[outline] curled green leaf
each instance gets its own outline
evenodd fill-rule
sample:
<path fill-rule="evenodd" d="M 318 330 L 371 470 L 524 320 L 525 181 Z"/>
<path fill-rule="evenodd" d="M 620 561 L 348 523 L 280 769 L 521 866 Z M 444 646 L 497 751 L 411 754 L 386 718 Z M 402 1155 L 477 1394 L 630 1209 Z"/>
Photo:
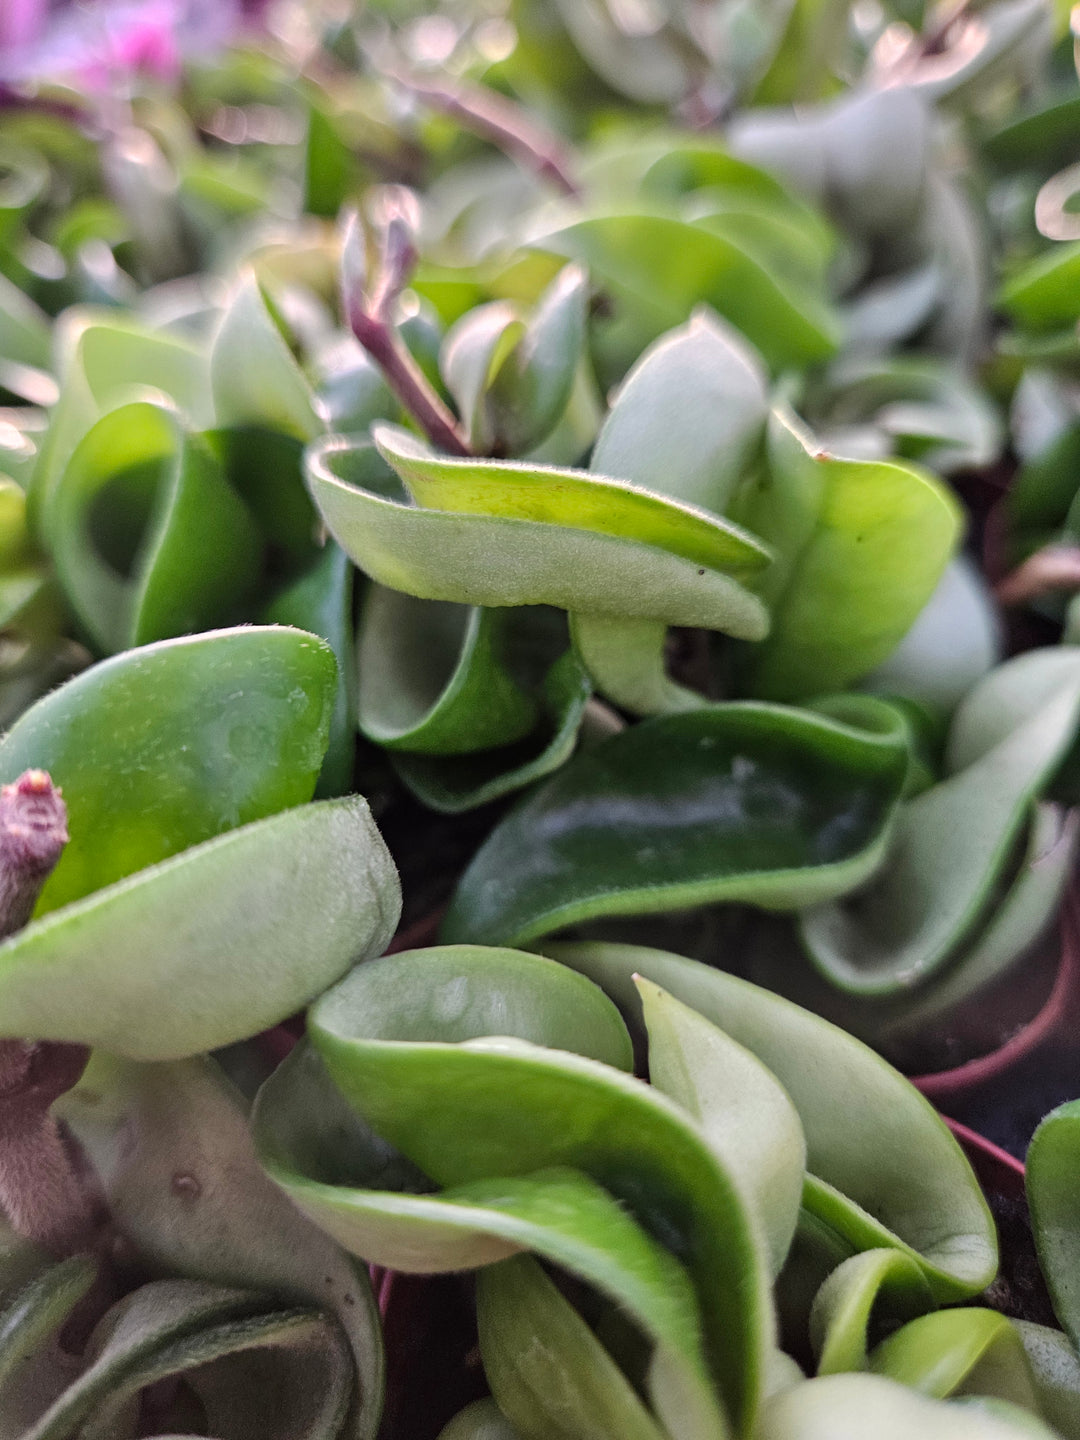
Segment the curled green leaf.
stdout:
<path fill-rule="evenodd" d="M 750 703 L 731 703 L 646 721 L 579 756 L 502 820 L 474 858 L 459 885 L 444 924 L 444 938 L 518 943 L 593 916 L 650 913 L 736 898 L 774 909 L 800 908 L 828 894 L 842 894 L 871 875 L 883 857 L 907 765 L 907 745 L 895 734 L 875 734 L 808 712 Z"/>

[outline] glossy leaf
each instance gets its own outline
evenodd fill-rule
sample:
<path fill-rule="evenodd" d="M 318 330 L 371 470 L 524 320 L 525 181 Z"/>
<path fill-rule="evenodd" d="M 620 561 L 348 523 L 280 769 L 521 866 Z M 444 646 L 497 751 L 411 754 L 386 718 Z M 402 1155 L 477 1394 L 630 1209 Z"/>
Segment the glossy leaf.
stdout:
<path fill-rule="evenodd" d="M 172 1059 L 217 1048 L 280 1022 L 338 978 L 355 960 L 383 950 L 394 932 L 401 894 L 393 864 L 360 796 L 301 807 L 227 832 L 35 921 L 0 946 L 0 1012 L 4 1034 L 16 1037 L 76 1041 L 135 1059 Z"/>
<path fill-rule="evenodd" d="M 773 547 L 778 559 L 759 587 L 773 615 L 767 640 L 745 658 L 752 692 L 771 699 L 789 700 L 841 690 L 886 658 L 911 626 L 935 590 L 960 535 L 960 511 L 955 501 L 929 473 L 899 463 L 846 461 L 820 454 L 789 412 L 776 411 L 770 428 L 768 464 L 741 489 L 730 512 Z"/>
<path fill-rule="evenodd" d="M 1006 689 L 1016 694 L 1016 708 L 1026 708 L 1031 685 L 1015 687 L 1008 678 L 1012 663 L 991 672 L 965 699 L 954 720 L 948 748 L 954 763 L 965 766 L 902 807 L 892 851 L 880 875 L 849 905 L 828 905 L 801 916 L 801 938 L 819 971 L 847 990 L 863 994 L 888 994 L 907 990 L 936 973 L 979 922 L 1028 815 L 1072 746 L 1080 718 L 1080 667 L 1067 651 L 1061 654 L 1072 663 L 1055 671 L 1040 693 L 1046 701 L 1018 724 L 1003 701 Z M 1021 657 L 1021 670 L 1031 674 L 1030 655 Z"/>
<path fill-rule="evenodd" d="M 144 1261 L 163 1273 L 257 1290 L 288 1304 L 302 1303 L 332 1310 L 350 1346 L 358 1385 L 346 1433 L 357 1440 L 371 1440 L 377 1428 L 382 1401 L 383 1359 L 378 1314 L 366 1269 L 349 1258 L 318 1228 L 310 1224 L 267 1178 L 256 1158 L 244 1104 L 214 1063 L 204 1058 L 147 1067 L 98 1052 L 77 1086 L 61 1102 L 63 1117 L 92 1161 L 113 1218 Z M 122 1147 L 114 1143 L 121 1132 L 127 1139 Z"/>
<path fill-rule="evenodd" d="M 1055 244 L 1041 255 L 1026 264 L 1003 285 L 998 298 L 1001 306 L 1012 319 L 1028 330 L 1043 333 L 1073 325 L 1077 317 L 1076 284 L 1080 269 L 1080 241 L 1064 244 Z"/>
<path fill-rule="evenodd" d="M 881 863 L 907 765 L 906 746 L 894 735 L 872 735 L 820 716 L 778 707 L 736 703 L 647 720 L 574 760 L 498 824 L 463 875 L 444 924 L 444 938 L 518 943 L 592 916 L 651 913 L 735 898 L 775 909 L 798 908 L 859 885 Z"/>
<path fill-rule="evenodd" d="M 741 635 L 761 636 L 769 623 L 762 603 L 730 575 L 632 537 L 580 528 L 573 515 L 560 510 L 560 522 L 428 508 L 411 503 L 404 487 L 366 442 L 352 443 L 338 436 L 310 449 L 307 458 L 309 484 L 328 528 L 357 564 L 379 583 L 422 598 L 492 606 L 550 604 L 574 611 L 659 618 L 673 624 L 703 625 Z M 700 538 L 707 524 L 709 542 L 720 545 L 738 566 L 760 562 L 764 554 L 740 532 L 694 517 L 690 529 Z M 638 497 L 648 518 L 666 503 L 655 497 Z M 685 512 L 672 509 L 680 536 Z M 593 484 L 591 477 L 581 476 L 579 484 Z M 731 545 L 730 551 L 717 537 L 722 534 Z"/>
<path fill-rule="evenodd" d="M 1075 1345 L 1080 1349 L 1080 1225 L 1077 1218 L 1077 1184 L 1080 1173 L 1080 1102 L 1069 1102 L 1054 1109 L 1039 1125 L 1030 1143 L 1027 1156 L 1026 1183 L 1036 1247 L 1057 1317 Z"/>
<path fill-rule="evenodd" d="M 568 1008 L 561 998 L 571 984 L 570 975 L 540 958 L 470 946 L 402 954 L 358 969 L 312 1009 L 309 1031 L 345 1099 L 386 1139 L 440 1185 L 459 1186 L 491 1176 L 522 1176 L 554 1166 L 579 1168 L 614 1194 L 646 1228 L 663 1235 L 691 1272 L 699 1300 L 709 1364 L 737 1430 L 747 1427 L 756 1404 L 770 1328 L 763 1257 L 738 1188 L 685 1113 L 654 1091 L 599 1060 L 571 1052 L 582 1047 L 627 1062 L 626 1038 L 613 1007 L 587 986 L 588 1003 Z M 596 1029 L 596 1015 L 604 1015 L 603 1034 Z"/>
<path fill-rule="evenodd" d="M 632 978 L 637 973 L 655 982 L 757 1056 L 784 1088 L 798 1111 L 806 1139 L 808 1176 L 802 1204 L 855 1251 L 889 1246 L 917 1261 L 939 1303 L 977 1294 L 994 1276 L 997 1264 L 996 1232 L 982 1193 L 960 1148 L 926 1099 L 871 1049 L 837 1027 L 781 997 L 696 961 L 633 945 L 599 944 L 548 946 L 557 959 L 589 976 L 616 1000 L 633 1031 L 640 1034 L 639 1004 Z"/>
<path fill-rule="evenodd" d="M 210 379 L 218 424 L 231 427 L 261 425 L 307 442 L 321 434 L 324 428 L 314 411 L 311 390 L 275 323 L 254 273 L 248 273 L 243 279 L 221 321 L 213 342 L 210 358 Z"/>
<path fill-rule="evenodd" d="M 504 612 L 419 599 L 373 584 L 366 593 L 359 633 L 359 721 L 365 736 L 389 749 L 436 755 L 465 754 L 515 742 L 529 733 L 536 718 L 535 706 L 505 667 Z"/>
<path fill-rule="evenodd" d="M 27 768 L 45 768 L 64 792 L 72 837 L 39 900 L 38 913 L 51 910 L 225 830 L 301 803 L 310 798 L 326 746 L 335 680 L 334 662 L 328 646 L 305 632 L 269 627 L 225 631 L 170 641 L 128 652 L 97 665 L 38 702 L 0 741 L 0 780 L 11 782 Z"/>
<path fill-rule="evenodd" d="M 207 628 L 230 619 L 256 582 L 262 550 L 251 518 L 201 439 L 185 431 L 176 415 L 149 403 L 117 406 L 91 427 L 73 453 L 56 487 L 50 512 L 56 528 L 53 551 L 59 577 L 72 606 L 96 644 L 108 653 Z"/>

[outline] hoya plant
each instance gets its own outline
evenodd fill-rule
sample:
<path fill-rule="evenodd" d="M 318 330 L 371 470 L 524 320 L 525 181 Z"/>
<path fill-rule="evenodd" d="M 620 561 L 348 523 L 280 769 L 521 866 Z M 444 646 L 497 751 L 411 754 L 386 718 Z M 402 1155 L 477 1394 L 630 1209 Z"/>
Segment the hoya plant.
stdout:
<path fill-rule="evenodd" d="M 220 7 L 17 4 L 0 40 L 0 1440 L 626 1440 L 937 1440 L 1080 1435 L 1079 904 L 1075 890 L 1080 721 L 1077 63 L 1067 7 L 1043 0 L 972 4 L 518 0 Z"/>

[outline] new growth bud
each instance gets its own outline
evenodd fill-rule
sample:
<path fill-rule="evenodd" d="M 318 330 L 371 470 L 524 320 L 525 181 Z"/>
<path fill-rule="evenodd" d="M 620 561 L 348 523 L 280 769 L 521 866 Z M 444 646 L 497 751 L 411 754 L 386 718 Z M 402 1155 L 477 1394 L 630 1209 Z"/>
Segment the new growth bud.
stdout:
<path fill-rule="evenodd" d="M 27 770 L 14 782 L 0 788 L 0 938 L 10 935 L 27 922 L 42 888 L 57 862 L 68 839 L 66 808 L 59 789 L 44 770 Z"/>

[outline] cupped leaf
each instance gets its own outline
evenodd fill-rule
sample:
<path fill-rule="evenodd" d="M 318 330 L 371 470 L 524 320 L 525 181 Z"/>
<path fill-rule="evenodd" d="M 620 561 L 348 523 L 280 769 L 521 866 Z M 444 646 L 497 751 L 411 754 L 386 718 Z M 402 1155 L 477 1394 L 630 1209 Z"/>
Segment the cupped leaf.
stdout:
<path fill-rule="evenodd" d="M 260 1411 L 265 1434 L 283 1440 L 336 1440 L 350 1400 L 351 1378 L 340 1332 L 316 1312 L 299 1310 L 266 1311 L 258 1296 L 188 1281 L 162 1280 L 144 1286 L 109 1311 L 91 1342 L 90 1364 L 24 1433 L 25 1440 L 65 1440 L 78 1434 L 96 1440 L 115 1433 L 126 1404 L 145 1389 L 172 1377 L 186 1376 L 197 1394 L 206 1387 L 211 1424 L 247 1413 L 253 1420 Z M 241 1369 L 239 1378 L 251 1387 L 240 1410 L 238 1395 L 216 1396 L 222 1377 L 213 1373 L 233 1357 L 270 1348 L 275 1364 L 262 1372 Z"/>
<path fill-rule="evenodd" d="M 1027 1154 L 1026 1183 L 1037 1252 L 1058 1319 L 1076 1347 L 1080 1349 L 1080 1219 L 1077 1212 L 1077 1187 L 1080 1180 L 1080 1100 L 1061 1105 L 1042 1120 L 1032 1139 Z"/>
<path fill-rule="evenodd" d="M 693 505 L 672 503 L 651 491 L 595 473 L 534 466 L 525 463 L 464 459 L 436 454 L 407 432 L 387 425 L 376 425 L 372 433 L 381 454 L 405 482 L 418 502 L 426 507 L 458 513 L 522 519 L 574 527 L 635 540 L 743 579 L 766 567 L 770 552 L 752 536 Z"/>
<path fill-rule="evenodd" d="M 84 1042 L 135 1059 L 172 1059 L 217 1048 L 280 1022 L 338 978 L 357 959 L 381 952 L 393 934 L 401 904 L 395 867 L 361 797 L 305 805 L 220 835 L 31 923 L 0 948 L 0 1023 L 7 1036 Z"/>
<path fill-rule="evenodd" d="M 974 1295 L 992 1280 L 997 1266 L 996 1234 L 986 1202 L 962 1150 L 926 1099 L 874 1051 L 837 1027 L 781 997 L 697 961 L 628 944 L 562 945 L 547 947 L 559 960 L 589 976 L 615 999 L 635 1034 L 641 1034 L 640 1005 L 632 978 L 637 973 L 655 982 L 759 1057 L 785 1089 L 798 1112 L 806 1139 L 808 1177 L 802 1205 L 852 1251 L 886 1247 L 904 1252 L 919 1265 L 939 1303 Z"/>
<path fill-rule="evenodd" d="M 209 390 L 206 356 L 199 347 L 181 338 L 149 330 L 137 322 L 112 315 L 72 312 L 59 324 L 57 342 L 60 358 L 60 399 L 51 414 L 48 432 L 41 446 L 30 485 L 29 498 L 33 522 L 45 539 L 54 539 L 59 526 L 52 512 L 56 489 L 73 452 L 85 433 L 104 413 L 135 398 L 147 398 L 147 391 L 161 391 L 197 430 L 213 422 L 213 409 Z"/>
<path fill-rule="evenodd" d="M 879 1344 L 870 1356 L 870 1370 L 897 1380 L 912 1389 L 939 1399 L 961 1393 L 994 1396 L 1038 1413 L 1035 1385 L 1021 1340 L 1011 1320 L 995 1311 L 979 1307 L 964 1307 L 927 1314 L 910 1321 Z"/>
<path fill-rule="evenodd" d="M 0 779 L 8 783 L 28 768 L 46 769 L 65 794 L 71 839 L 44 890 L 37 910 L 42 914 L 227 829 L 309 800 L 326 747 L 335 680 L 334 658 L 326 645 L 310 634 L 282 627 L 239 629 L 168 641 L 122 654 L 89 669 L 30 708 L 0 743 Z"/>
<path fill-rule="evenodd" d="M 906 744 L 895 734 L 874 735 L 812 713 L 752 703 L 734 703 L 648 720 L 577 757 L 500 822 L 464 873 L 445 921 L 444 938 L 518 943 L 598 915 L 651 913 L 734 898 L 776 909 L 800 908 L 825 895 L 843 893 L 866 879 L 881 862 L 907 766 Z"/>
<path fill-rule="evenodd" d="M 60 1112 L 92 1163 L 115 1225 L 155 1272 L 257 1290 L 288 1304 L 305 1304 L 332 1311 L 350 1346 L 357 1385 L 345 1433 L 357 1440 L 373 1440 L 382 1404 L 384 1364 L 378 1314 L 366 1269 L 342 1252 L 324 1232 L 307 1221 L 269 1179 L 258 1163 L 244 1104 L 214 1063 L 206 1058 L 148 1066 L 95 1052 L 78 1085 L 60 1101 Z"/>
<path fill-rule="evenodd" d="M 755 1440 L 864 1440 L 870 1433 L 878 1440 L 961 1440 L 1053 1440 L 1053 1432 L 1034 1417 L 1008 1406 L 995 1410 L 930 1399 L 894 1381 L 876 1375 L 848 1374 L 820 1377 L 784 1391 L 768 1402 Z"/>
<path fill-rule="evenodd" d="M 439 1185 L 458 1186 L 492 1177 L 519 1177 L 554 1166 L 580 1169 L 622 1201 L 645 1230 L 661 1238 L 691 1272 L 701 1309 L 707 1359 L 737 1432 L 748 1430 L 756 1406 L 771 1332 L 764 1255 L 738 1187 L 685 1112 L 653 1090 L 593 1056 L 628 1059 L 626 1035 L 611 1004 L 589 986 L 576 1009 L 565 1004 L 569 975 L 539 957 L 475 947 L 450 947 L 395 956 L 358 969 L 310 1011 L 309 1031 L 341 1093 L 372 1127 Z"/>
<path fill-rule="evenodd" d="M 760 637 L 768 627 L 764 605 L 731 575 L 636 538 L 579 527 L 571 507 L 560 508 L 562 523 L 511 516 L 434 509 L 411 503 L 407 490 L 368 443 L 334 437 L 308 450 L 308 482 L 328 528 L 357 564 L 379 583 L 422 598 L 498 607 L 542 604 L 615 616 L 645 616 L 676 624 L 699 625 L 749 637 Z M 740 531 L 694 516 L 690 527 L 699 540 L 704 532 L 741 567 L 761 562 L 765 553 Z M 636 496 L 650 518 L 664 502 L 657 497 Z M 617 504 L 628 489 L 609 481 L 603 499 L 617 491 Z M 671 507 L 675 527 L 681 535 L 684 512 Z M 426 466 L 428 456 L 413 442 Z M 584 474 L 578 483 L 594 483 Z M 525 471 L 541 478 L 545 471 Z"/>
<path fill-rule="evenodd" d="M 256 582 L 262 548 L 250 514 L 226 480 L 208 446 L 184 428 L 177 414 L 143 401 L 110 410 L 88 430 L 65 467 L 54 492 L 51 515 L 56 528 L 52 549 L 58 575 L 71 605 L 95 643 L 108 653 L 206 628 L 230 619 Z"/>
<path fill-rule="evenodd" d="M 914 1033 L 992 984 L 1046 932 L 1058 910 L 1075 863 L 1080 831 L 1080 819 L 1074 811 L 1042 802 L 1035 806 L 1017 869 L 997 899 L 984 925 L 950 962 L 939 978 L 905 1004 L 895 1022 L 889 1021 L 888 1031 Z"/>
<path fill-rule="evenodd" d="M 790 412 L 777 410 L 770 427 L 767 464 L 741 487 L 730 512 L 773 547 L 778 558 L 759 586 L 773 616 L 768 638 L 745 657 L 748 679 L 754 693 L 770 699 L 789 700 L 841 690 L 886 658 L 908 631 L 935 590 L 960 536 L 959 505 L 933 476 L 910 465 L 881 461 L 848 461 L 821 454 Z"/>
<path fill-rule="evenodd" d="M 887 1308 L 892 1319 L 898 1313 L 906 1318 L 933 1308 L 932 1292 L 919 1265 L 903 1252 L 893 1249 L 869 1249 L 850 1257 L 835 1268 L 816 1295 L 810 1317 L 810 1340 L 818 1359 L 817 1374 L 823 1375 L 868 1369 L 868 1332 L 875 1307 Z"/>
<path fill-rule="evenodd" d="M 520 790 L 560 768 L 574 751 L 592 692 L 590 681 L 574 653 L 566 653 L 553 663 L 539 688 L 540 718 L 536 731 L 516 744 L 472 755 L 430 756 L 398 751 L 393 754 L 393 765 L 400 778 L 425 805 L 444 813 L 461 813 Z"/>
<path fill-rule="evenodd" d="M 260 425 L 308 442 L 323 433 L 324 427 L 315 412 L 311 391 L 273 317 L 255 274 L 250 272 L 244 276 L 224 314 L 213 341 L 210 357 L 210 377 L 215 413 L 219 425 L 230 427 Z"/>
<path fill-rule="evenodd" d="M 580 266 L 565 266 L 542 295 L 519 340 L 493 372 L 487 398 L 491 429 L 500 453 L 518 454 L 536 446 L 550 434 L 569 403 L 585 339 L 588 280 Z"/>
<path fill-rule="evenodd" d="M 535 705 L 508 671 L 501 653 L 503 611 L 419 599 L 373 584 L 365 596 L 359 635 L 359 724 L 365 736 L 389 749 L 436 755 L 466 754 L 519 741 L 532 729 L 536 716 Z"/>
<path fill-rule="evenodd" d="M 992 672 L 970 692 L 954 718 L 949 745 L 950 755 L 965 766 L 903 806 L 887 864 L 869 886 L 849 903 L 828 905 L 806 912 L 799 921 L 802 940 L 818 970 L 846 990 L 863 994 L 891 994 L 906 990 L 934 975 L 978 925 L 1035 801 L 1043 793 L 1073 745 L 1080 718 L 1080 653 L 1061 651 L 1062 661 L 1040 690 L 1031 692 L 1045 702 L 1015 724 L 1017 712 L 1028 710 L 1028 689 L 1009 680 L 1015 661 Z M 1005 699 L 1006 692 L 1016 701 L 1012 713 Z"/>
<path fill-rule="evenodd" d="M 734 487 L 761 440 L 768 412 L 767 379 L 759 356 L 738 332 L 703 308 L 696 312 L 686 326 L 665 335 L 644 353 L 621 384 L 594 447 L 589 467 L 598 474 L 613 476 L 695 506 L 723 514 Z"/>
<path fill-rule="evenodd" d="M 799 1117 L 783 1088 L 755 1056 L 699 1014 L 650 981 L 636 979 L 649 1041 L 649 1082 L 685 1108 L 699 1122 L 711 1146 L 743 1186 L 751 1209 L 762 1227 L 774 1276 L 781 1270 L 798 1223 L 807 1151 Z"/>

